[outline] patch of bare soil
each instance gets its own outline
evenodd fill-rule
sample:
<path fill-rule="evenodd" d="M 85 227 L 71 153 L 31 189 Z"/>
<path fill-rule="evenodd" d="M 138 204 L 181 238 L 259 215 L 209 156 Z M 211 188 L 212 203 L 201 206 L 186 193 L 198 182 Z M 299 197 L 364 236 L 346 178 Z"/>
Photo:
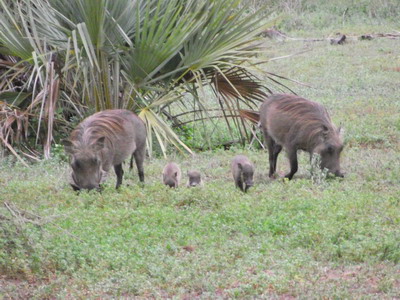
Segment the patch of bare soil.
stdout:
<path fill-rule="evenodd" d="M 387 67 L 383 68 L 385 71 L 389 71 L 400 72 L 400 67 Z"/>
<path fill-rule="evenodd" d="M 385 294 L 385 287 L 391 286 L 390 290 L 399 290 L 399 298 L 394 299 L 400 299 L 400 269 L 394 270 L 390 270 L 393 272 L 388 272 L 387 267 L 383 263 L 372 267 L 364 266 L 366 265 L 345 266 L 333 269 L 325 269 L 318 279 L 317 284 L 319 283 L 325 286 L 347 286 L 348 290 L 350 294 L 361 295 L 375 296 L 384 298 Z"/>
<path fill-rule="evenodd" d="M 30 283 L 24 280 L 18 279 L 8 279 L 4 276 L 0 276 L 0 298 L 5 299 L 28 299 L 32 297 L 32 293 L 33 287 Z"/>

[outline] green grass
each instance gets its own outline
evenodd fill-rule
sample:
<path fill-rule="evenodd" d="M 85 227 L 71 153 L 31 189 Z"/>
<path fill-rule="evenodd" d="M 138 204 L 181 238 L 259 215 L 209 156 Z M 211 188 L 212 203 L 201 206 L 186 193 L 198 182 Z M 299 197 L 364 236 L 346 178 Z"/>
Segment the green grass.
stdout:
<path fill-rule="evenodd" d="M 300 153 L 300 169 L 293 181 L 268 180 L 268 154 L 261 150 L 234 149 L 200 153 L 193 158 L 176 155 L 170 158 L 180 163 L 184 174 L 191 168 L 197 167 L 205 177 L 204 188 L 172 190 L 161 185 L 161 171 L 166 161 L 159 158 L 147 159 L 145 167 L 146 185 L 139 187 L 136 172 L 126 172 L 122 189 L 114 191 L 115 176 L 111 174 L 104 191 L 75 194 L 68 185 L 68 166 L 55 160 L 31 165 L 29 169 L 5 159 L 0 162 L 0 201 L 12 202 L 16 207 L 43 216 L 44 224 L 40 226 L 28 223 L 20 225 L 0 220 L 0 298 L 148 298 L 267 298 L 392 299 L 400 296 L 400 74 L 396 68 L 400 66 L 398 40 L 381 39 L 363 42 L 352 41 L 342 46 L 332 46 L 327 42 L 279 42 L 266 40 L 265 57 L 283 56 L 306 48 L 311 51 L 287 59 L 269 62 L 266 69 L 309 84 L 315 88 L 291 85 L 297 93 L 326 105 L 335 123 L 343 125 L 346 131 L 346 146 L 342 159 L 342 166 L 347 176 L 343 179 L 326 179 L 320 184 L 313 184 L 310 178 L 308 156 Z M 235 154 L 244 152 L 256 165 L 255 186 L 245 195 L 234 188 L 229 169 L 230 160 Z M 285 156 L 281 155 L 278 164 L 278 173 L 282 175 L 289 168 Z M 1 205 L 0 214 L 15 220 L 5 206 Z M 347 33 L 361 31 L 360 27 L 352 26 Z M 294 37 L 302 32 L 291 32 Z"/>
<path fill-rule="evenodd" d="M 60 216 L 39 229 L 26 224 L 24 233 L 31 242 L 28 250 L 20 237 L 21 244 L 2 247 L 0 261 L 3 272 L 13 278 L 19 278 L 18 286 L 23 285 L 24 280 L 33 280 L 29 294 L 38 298 L 52 296 L 94 297 L 115 296 L 171 297 L 175 296 L 234 297 L 294 295 L 307 298 L 316 294 L 329 297 L 396 296 L 399 287 L 400 235 L 399 200 L 400 188 L 398 176 L 400 169 L 395 151 L 353 147 L 346 150 L 342 165 L 348 176 L 343 180 L 328 179 L 320 185 L 313 185 L 309 177 L 306 155 L 301 155 L 301 170 L 293 182 L 271 181 L 267 178 L 267 158 L 265 153 L 244 151 L 257 164 L 256 185 L 247 195 L 235 190 L 228 169 L 230 158 L 242 150 L 199 154 L 194 160 L 177 158 L 184 171 L 197 163 L 205 176 L 205 188 L 172 190 L 161 185 L 160 174 L 164 161 L 157 158 L 146 163 L 146 186 L 138 187 L 136 174 L 128 173 L 123 187 L 117 193 L 113 187 L 115 177 L 111 177 L 103 193 L 85 192 L 77 195 L 67 186 L 67 166 L 56 162 L 41 163 L 28 170 L 19 166 L 10 174 L 6 165 L 1 170 L 2 199 L 13 202 L 17 207 L 45 216 Z M 3 287 L 3 296 L 9 293 L 18 295 L 11 284 Z M 279 163 L 279 173 L 288 168 L 283 156 Z M 354 163 L 361 154 L 366 158 L 362 162 Z"/>

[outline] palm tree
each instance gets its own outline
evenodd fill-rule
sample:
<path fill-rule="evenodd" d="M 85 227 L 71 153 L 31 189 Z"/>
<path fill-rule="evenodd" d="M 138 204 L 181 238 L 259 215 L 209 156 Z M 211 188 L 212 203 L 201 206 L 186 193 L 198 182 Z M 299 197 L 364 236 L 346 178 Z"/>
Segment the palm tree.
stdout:
<path fill-rule="evenodd" d="M 259 14 L 246 15 L 246 7 L 238 0 L 20 0 L 16 1 L 0 0 L 0 138 L 3 144 L 17 156 L 12 145 L 35 133 L 37 144 L 41 138 L 44 145 L 44 157 L 49 157 L 55 126 L 59 131 L 68 127 L 71 116 L 81 118 L 91 112 L 112 108 L 125 108 L 136 112 L 147 124 L 150 150 L 153 133 L 165 154 L 165 141 L 170 142 L 179 149 L 191 150 L 182 142 L 172 129 L 172 125 L 179 126 L 187 113 L 200 115 L 194 119 L 208 118 L 210 107 L 214 105 L 200 96 L 207 91 L 212 91 L 220 109 L 220 116 L 225 117 L 229 125 L 238 128 L 240 134 L 246 135 L 245 125 L 237 112 L 241 107 L 254 108 L 268 91 L 255 76 L 258 62 L 256 55 L 260 48 L 256 42 L 257 36 L 265 27 Z M 197 105 L 197 109 L 187 109 L 187 93 Z M 26 155 L 33 156 L 25 151 Z"/>

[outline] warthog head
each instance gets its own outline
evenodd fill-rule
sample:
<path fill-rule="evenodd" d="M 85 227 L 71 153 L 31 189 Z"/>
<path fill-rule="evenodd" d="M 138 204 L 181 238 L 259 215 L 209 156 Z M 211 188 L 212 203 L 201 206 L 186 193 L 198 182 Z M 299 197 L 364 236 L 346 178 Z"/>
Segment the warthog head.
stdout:
<path fill-rule="evenodd" d="M 71 185 L 74 190 L 86 189 L 90 190 L 92 189 L 100 189 L 100 183 L 104 181 L 105 177 L 105 173 L 102 169 L 102 157 L 101 152 L 104 147 L 104 137 L 100 137 L 95 141 L 87 146 L 83 146 L 78 143 L 75 143 L 69 140 L 63 141 L 66 152 L 70 155 L 71 159 L 70 163 L 72 170 L 71 176 L 72 180 Z"/>
<path fill-rule="evenodd" d="M 195 170 L 190 170 L 192 171 L 188 171 L 187 174 L 189 178 L 188 187 L 194 187 L 198 186 L 202 184 L 201 176 L 200 172 L 199 172 Z"/>
<path fill-rule="evenodd" d="M 333 132 L 328 130 L 324 128 L 325 129 L 323 133 L 324 137 L 323 142 L 318 145 L 314 151 L 321 156 L 321 166 L 320 164 L 321 169 L 327 168 L 329 172 L 339 177 L 344 177 L 344 175 L 341 171 L 340 164 L 340 156 L 343 149 L 343 143 L 342 139 L 343 133 L 343 129 L 341 128 L 337 129 Z"/>
<path fill-rule="evenodd" d="M 248 164 L 244 164 L 238 163 L 238 166 L 242 173 L 243 182 L 245 186 L 244 190 L 246 193 L 248 189 L 254 185 L 253 179 L 254 169 L 252 165 Z"/>

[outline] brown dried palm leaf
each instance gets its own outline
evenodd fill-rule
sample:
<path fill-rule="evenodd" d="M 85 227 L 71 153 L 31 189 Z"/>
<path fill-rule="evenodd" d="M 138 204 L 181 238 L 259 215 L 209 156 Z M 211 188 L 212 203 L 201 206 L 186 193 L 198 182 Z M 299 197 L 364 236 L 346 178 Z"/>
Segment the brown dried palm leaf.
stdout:
<path fill-rule="evenodd" d="M 256 102 L 262 102 L 267 96 L 270 91 L 262 85 L 260 81 L 252 74 L 244 68 L 236 66 L 224 71 L 215 72 L 212 80 L 214 92 L 218 99 L 222 114 L 224 116 L 228 129 L 232 133 L 233 132 L 230 123 L 232 122 L 239 131 L 240 136 L 240 140 L 244 141 L 246 139 L 250 141 L 251 137 L 247 129 L 248 125 L 239 113 L 238 113 L 241 108 L 240 105 L 242 104 L 251 109 L 256 109 L 258 106 Z"/>
<path fill-rule="evenodd" d="M 256 105 L 254 101 L 263 101 L 267 97 L 269 90 L 261 84 L 261 83 L 255 76 L 245 69 L 240 67 L 235 67 L 223 72 L 215 72 L 212 81 L 216 91 L 220 94 L 226 98 L 235 99 L 243 99 L 255 105 Z"/>
<path fill-rule="evenodd" d="M 27 130 L 29 123 L 29 118 L 27 113 L 12 107 L 4 102 L 0 101 L 0 140 L 2 145 L 3 145 L 26 166 L 27 165 L 11 145 L 21 142 L 22 136 L 26 136 L 28 131 Z"/>
<path fill-rule="evenodd" d="M 29 123 L 29 118 L 27 113 L 16 108 L 11 107 L 11 106 L 4 102 L 0 101 L 0 133 L 2 137 L 6 140 L 10 141 L 12 143 L 21 143 L 22 137 L 26 138 L 27 134 L 27 130 Z"/>
<path fill-rule="evenodd" d="M 59 94 L 60 81 L 56 74 L 54 62 L 50 62 L 49 65 L 48 89 L 44 110 L 44 116 L 47 121 L 47 130 L 46 139 L 44 143 L 44 155 L 46 159 L 50 158 L 51 143 L 53 139 L 53 129 L 55 117 L 56 106 Z"/>
<path fill-rule="evenodd" d="M 258 123 L 260 118 L 260 114 L 258 111 L 243 109 L 239 109 L 239 115 L 243 118 L 248 120 L 253 123 L 257 124 Z"/>

